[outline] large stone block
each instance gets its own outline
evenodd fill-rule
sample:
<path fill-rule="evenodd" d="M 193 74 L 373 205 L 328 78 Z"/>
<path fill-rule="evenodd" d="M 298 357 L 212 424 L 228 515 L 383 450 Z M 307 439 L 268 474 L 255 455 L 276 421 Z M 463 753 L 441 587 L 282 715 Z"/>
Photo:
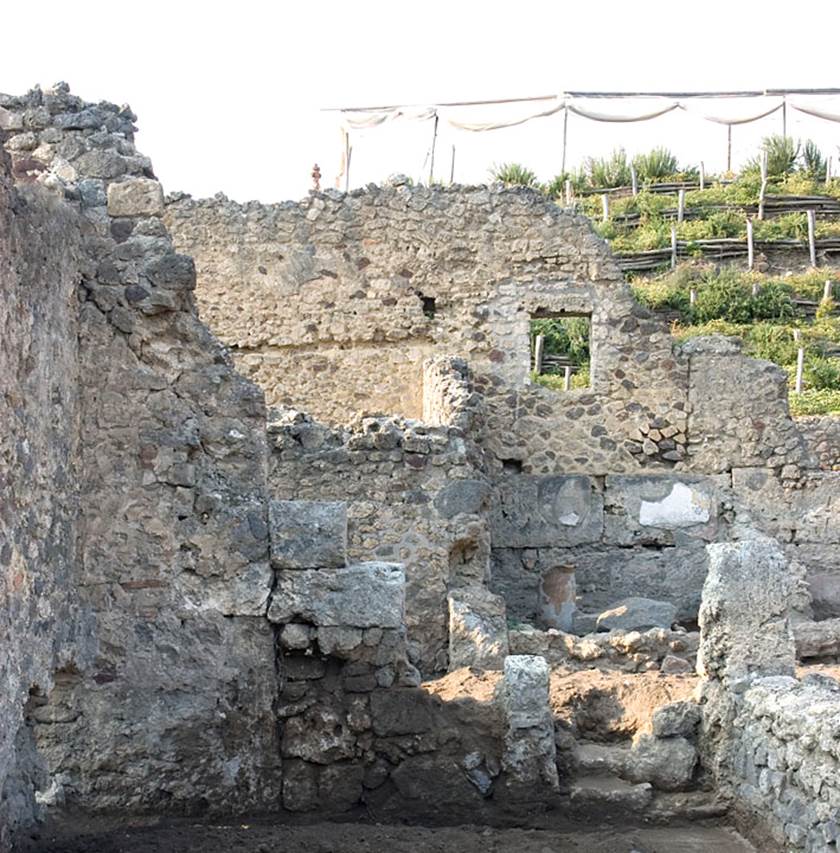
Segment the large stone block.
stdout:
<path fill-rule="evenodd" d="M 616 603 L 609 609 L 599 614 L 596 621 L 596 628 L 601 631 L 621 630 L 625 631 L 644 630 L 656 627 L 670 629 L 675 620 L 677 608 L 670 602 L 637 597 L 631 597 Z"/>
<path fill-rule="evenodd" d="M 495 595 L 484 587 L 470 587 L 452 590 L 448 596 L 449 618 L 449 669 L 453 670 L 462 667 L 476 667 L 482 669 L 501 669 L 508 652 L 508 642 L 505 601 L 501 596 Z"/>
<path fill-rule="evenodd" d="M 507 725 L 502 765 L 507 775 L 507 784 L 510 791 L 536 795 L 547 788 L 556 790 L 558 783 L 553 719 L 549 703 L 549 672 L 546 660 L 541 656 L 517 655 L 505 659 L 502 693 L 503 709 Z"/>
<path fill-rule="evenodd" d="M 398 629 L 404 624 L 405 577 L 402 567 L 396 564 L 369 562 L 332 570 L 299 570 L 278 572 L 276 585 L 268 611 L 268 618 L 275 623 L 306 622 L 319 626 L 342 626 L 360 628 L 380 627 Z"/>
<path fill-rule="evenodd" d="M 553 476 L 512 475 L 501 480 L 496 484 L 497 498 L 491 520 L 491 534 L 494 547 L 536 547 L 567 546 L 600 541 L 603 532 L 604 520 L 603 498 L 592 479 L 582 476 Z"/>
<path fill-rule="evenodd" d="M 759 676 L 792 675 L 795 667 L 795 649 L 791 617 L 805 613 L 810 605 L 803 567 L 794 562 L 789 562 L 777 542 L 767 537 L 757 537 L 730 543 L 718 543 L 707 546 L 709 565 L 700 612 L 701 642 L 698 669 L 703 675 L 731 684 Z"/>
<path fill-rule="evenodd" d="M 278 569 L 296 569 L 340 567 L 346 565 L 347 535 L 347 520 L 346 503 L 339 501 L 270 501 L 270 514 L 271 564 Z"/>
<path fill-rule="evenodd" d="M 164 198 L 161 184 L 155 180 L 144 178 L 133 178 L 128 180 L 109 184 L 107 195 L 107 207 L 109 215 L 115 217 L 156 216 L 162 216 L 164 211 Z"/>
<path fill-rule="evenodd" d="M 714 480 L 707 478 L 655 476 L 609 476 L 606 481 L 605 498 L 605 541 L 621 545 L 644 544 L 673 544 L 682 540 L 687 536 L 709 541 L 714 539 L 717 528 L 718 504 Z"/>

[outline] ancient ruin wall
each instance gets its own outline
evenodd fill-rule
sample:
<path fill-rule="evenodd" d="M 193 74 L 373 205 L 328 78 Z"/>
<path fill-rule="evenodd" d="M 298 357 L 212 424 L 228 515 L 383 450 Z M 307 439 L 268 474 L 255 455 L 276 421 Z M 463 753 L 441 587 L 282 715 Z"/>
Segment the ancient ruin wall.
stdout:
<path fill-rule="evenodd" d="M 56 670 L 86 666 L 93 652 L 92 621 L 77 595 L 79 536 L 80 427 L 77 287 L 81 267 L 80 236 L 74 215 L 41 188 L 13 189 L 10 178 L 10 160 L 0 148 L 0 423 L 0 650 L 0 850 L 17 824 L 31 820 L 35 812 L 34 789 L 46 787 L 46 774 L 32 743 L 31 721 L 25 721 L 25 710 L 31 706 L 30 694 L 41 697 L 52 689 Z"/>
<path fill-rule="evenodd" d="M 811 451 L 817 458 L 821 468 L 831 471 L 840 471 L 840 418 L 836 415 L 826 415 L 797 418 L 797 425 Z"/>
<path fill-rule="evenodd" d="M 20 381 L 44 380 L 21 417 L 43 417 L 44 425 L 29 428 L 42 446 L 41 462 L 28 462 L 25 442 L 16 443 L 21 476 L 32 466 L 53 496 L 71 476 L 79 491 L 80 520 L 74 567 L 81 595 L 96 617 L 98 652 L 93 664 L 64 672 L 53 691 L 30 702 L 29 719 L 40 751 L 67 801 L 93 808 L 188 810 L 259 808 L 275 803 L 279 794 L 279 754 L 273 706 L 277 695 L 273 630 L 264 617 L 273 577 L 268 561 L 265 420 L 262 393 L 234 371 L 223 349 L 195 317 L 191 293 L 195 276 L 191 260 L 175 252 L 161 220 L 164 196 L 147 160 L 133 149 L 133 114 L 112 104 L 87 104 L 62 87 L 0 99 L 0 112 L 17 180 L 35 182 L 55 192 L 53 229 L 71 218 L 82 232 L 82 275 L 69 282 L 61 269 L 46 283 L 28 281 L 34 293 L 56 291 L 33 309 L 31 333 L 37 342 L 54 335 L 49 356 L 34 349 Z M 30 248 L 13 247 L 12 257 L 31 264 L 41 253 L 50 270 L 57 265 L 57 248 L 42 248 L 53 232 L 35 218 L 23 237 Z M 82 435 L 75 468 L 67 473 L 70 439 L 61 430 Z M 78 346 L 78 376 L 68 373 L 65 387 L 50 378 L 62 363 L 70 370 Z M 16 552 L 12 580 L 23 585 L 23 604 L 34 607 Z M 62 598 L 45 589 L 38 607 L 60 611 Z M 70 523 L 58 517 L 53 535 L 72 539 Z M 33 648 L 15 646 L 25 663 Z M 60 304 L 65 313 L 44 310 Z M 21 715 L 25 692 L 14 713 Z"/>
<path fill-rule="evenodd" d="M 484 452 L 482 466 L 491 486 L 492 587 L 505 595 L 513 617 L 534 620 L 543 577 L 564 566 L 575 568 L 582 605 L 598 608 L 632 592 L 676 600 L 681 618 L 696 617 L 705 564 L 704 542 L 728 538 L 736 504 L 747 504 L 773 530 L 765 498 L 746 485 L 758 473 L 791 504 L 790 487 L 806 485 L 797 503 L 817 503 L 826 490 L 805 474 L 817 464 L 788 413 L 784 375 L 770 364 L 744 358 L 736 341 L 712 338 L 677 346 L 664 323 L 636 304 L 601 242 L 585 223 L 529 191 L 458 187 L 426 188 L 399 184 L 353 192 L 313 194 L 298 205 L 237 205 L 223 198 L 197 201 L 178 195 L 166 207 L 177 245 L 197 255 L 199 304 L 209 322 L 233 347 L 240 366 L 250 361 L 270 400 L 277 382 L 286 390 L 278 400 L 332 421 L 346 421 L 359 412 L 381 410 L 419 416 L 434 424 L 452 421 L 436 407 L 435 380 L 421 377 L 422 356 L 432 352 L 465 358 L 482 415 L 470 435 Z M 563 312 L 591 314 L 592 388 L 558 393 L 529 382 L 529 319 Z M 413 384 L 418 405 L 403 409 L 387 398 L 394 342 L 417 363 L 411 377 L 401 376 L 399 385 Z M 298 370 L 298 358 L 344 346 L 345 356 L 319 372 L 317 390 Z M 799 555 L 817 571 L 832 537 L 826 533 L 798 537 L 811 553 Z M 668 503 L 674 513 L 657 527 L 640 523 L 640 503 Z M 702 494 L 710 513 L 699 522 L 677 506 L 684 495 Z M 380 487 L 371 466 L 355 472 L 375 495 Z M 394 531 L 394 507 L 385 507 L 383 530 Z M 411 621 L 440 620 L 440 606 Z M 319 462 L 309 477 L 322 479 L 329 466 Z M 306 481 L 305 467 L 287 482 Z M 353 361 L 364 348 L 365 370 Z M 422 353 L 413 350 L 418 335 L 423 338 Z M 242 336 L 253 325 L 252 345 Z M 383 382 L 384 395 L 370 388 Z"/>
<path fill-rule="evenodd" d="M 836 849 L 840 832 L 837 820 L 840 798 L 836 769 L 839 756 L 835 734 L 840 718 L 840 693 L 836 680 L 817 674 L 795 679 L 796 650 L 795 627 L 809 606 L 803 567 L 787 560 L 777 542 L 748 532 L 742 541 L 710 546 L 709 571 L 703 594 L 699 671 L 707 678 L 703 685 L 704 715 L 703 740 L 706 762 L 723 794 L 733 799 L 733 808 L 742 825 L 756 838 L 760 849 L 780 849 L 820 853 Z"/>
<path fill-rule="evenodd" d="M 431 426 L 398 418 L 358 418 L 345 428 L 329 427 L 293 410 L 278 414 L 268 427 L 271 452 L 269 479 L 272 496 L 279 499 L 312 500 L 334 499 L 347 502 L 349 560 L 393 560 L 405 565 L 407 581 L 406 620 L 411 658 L 426 673 L 447 670 L 447 594 L 451 588 L 486 584 L 489 567 L 489 530 L 484 516 L 489 493 L 476 448 L 463 429 L 449 425 Z M 474 420 L 471 396 L 463 390 L 465 365 L 429 364 L 426 374 L 452 393 L 438 396 L 441 410 L 466 427 Z"/>

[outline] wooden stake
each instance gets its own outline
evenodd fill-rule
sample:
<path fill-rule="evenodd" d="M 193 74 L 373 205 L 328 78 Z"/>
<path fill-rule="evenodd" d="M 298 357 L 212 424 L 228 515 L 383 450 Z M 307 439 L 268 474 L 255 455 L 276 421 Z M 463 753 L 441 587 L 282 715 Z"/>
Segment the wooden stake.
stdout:
<path fill-rule="evenodd" d="M 814 268 L 817 266 L 816 257 L 815 232 L 815 212 L 813 209 L 807 211 L 808 231 L 808 238 L 810 259 L 811 267 Z"/>
<path fill-rule="evenodd" d="M 732 152 L 732 125 L 727 125 L 727 172 L 731 172 Z"/>
<path fill-rule="evenodd" d="M 638 193 L 638 188 L 637 175 L 634 164 L 631 162 L 630 166 L 630 170 L 632 191 L 632 195 L 637 197 Z"/>
<path fill-rule="evenodd" d="M 535 340 L 534 361 L 534 370 L 537 375 L 541 374 L 542 370 L 544 347 L 544 335 L 542 334 L 537 335 Z"/>
<path fill-rule="evenodd" d="M 572 203 L 572 183 L 570 179 L 566 179 L 565 184 L 565 203 L 567 207 L 571 207 Z"/>
<path fill-rule="evenodd" d="M 766 151 L 763 151 L 761 159 L 761 184 L 759 197 L 758 216 L 759 221 L 764 219 L 765 196 L 766 196 L 767 180 L 768 156 Z"/>
<path fill-rule="evenodd" d="M 569 391 L 571 387 L 571 381 L 572 369 L 570 366 L 566 366 L 564 370 L 564 390 Z"/>
<path fill-rule="evenodd" d="M 563 138 L 561 164 L 561 174 L 565 174 L 566 170 L 567 150 L 568 122 L 568 107 L 564 107 Z"/>
<path fill-rule="evenodd" d="M 697 292 L 695 288 L 691 288 L 689 295 L 690 305 L 692 306 L 696 303 L 697 297 Z"/>
<path fill-rule="evenodd" d="M 803 387 L 804 363 L 804 347 L 800 346 L 797 352 L 797 359 L 795 381 L 795 393 L 802 393 Z M 795 343 L 801 343 L 801 330 L 795 329 L 793 333 Z"/>
<path fill-rule="evenodd" d="M 450 179 L 449 184 L 455 183 L 454 182 L 455 156 L 456 152 L 456 148 L 453 143 L 451 150 L 451 156 Z"/>
<path fill-rule="evenodd" d="M 751 293 L 752 297 L 756 297 L 759 293 L 760 289 L 760 286 L 758 282 L 752 282 Z"/>
<path fill-rule="evenodd" d="M 787 103 L 786 98 L 783 97 L 782 108 L 782 134 L 785 139 L 787 136 Z"/>
<path fill-rule="evenodd" d="M 346 147 L 345 150 L 345 192 L 349 192 L 350 164 L 352 152 L 352 147 L 350 144 L 349 132 L 345 138 Z"/>
<path fill-rule="evenodd" d="M 748 258 L 748 270 L 752 272 L 754 265 L 754 247 L 753 224 L 751 219 L 747 218 L 746 223 L 747 244 Z"/>
<path fill-rule="evenodd" d="M 825 281 L 824 287 L 823 300 L 831 300 L 833 297 L 833 282 L 829 279 Z"/>
<path fill-rule="evenodd" d="M 602 220 L 605 222 L 609 221 L 609 195 L 605 192 L 602 196 Z"/>
<path fill-rule="evenodd" d="M 704 163 L 702 160 L 700 163 L 700 189 L 701 191 L 705 189 L 705 168 Z"/>
<path fill-rule="evenodd" d="M 686 192 L 684 188 L 680 188 L 678 194 L 678 207 L 677 222 L 683 222 L 684 218 L 685 210 L 685 206 Z"/>
<path fill-rule="evenodd" d="M 439 117 L 436 112 L 434 119 L 433 135 L 430 158 L 429 186 L 433 183 L 434 168 L 437 136 L 438 134 L 438 127 Z"/>
<path fill-rule="evenodd" d="M 675 226 L 671 226 L 671 270 L 675 269 L 677 265 L 677 231 Z"/>

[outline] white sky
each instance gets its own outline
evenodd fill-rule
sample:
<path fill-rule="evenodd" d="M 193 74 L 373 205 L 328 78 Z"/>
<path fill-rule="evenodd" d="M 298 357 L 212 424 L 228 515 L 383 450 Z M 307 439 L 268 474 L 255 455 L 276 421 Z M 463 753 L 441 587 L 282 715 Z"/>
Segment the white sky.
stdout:
<path fill-rule="evenodd" d="M 840 87 L 840 2 L 821 0 L 799 5 L 709 0 L 694 3 L 603 0 L 593 3 L 474 0 L 287 2 L 156 0 L 133 4 L 87 0 L 45 0 L 35 5 L 6 3 L 0 16 L 0 91 L 15 94 L 64 79 L 84 99 L 129 103 L 139 117 L 138 148 L 151 157 L 165 188 L 205 196 L 221 191 L 238 200 L 276 201 L 305 195 L 313 162 L 321 164 L 324 187 L 332 185 L 341 155 L 337 115 L 320 113 L 320 107 L 483 99 L 549 94 L 565 90 L 688 90 Z M 726 129 L 679 113 L 641 124 L 607 125 L 570 117 L 568 164 L 577 165 L 586 154 L 601 155 L 622 144 L 630 153 L 668 144 L 685 162 L 705 161 L 708 172 L 725 167 Z M 513 129 L 475 135 L 441 126 L 435 176 L 448 177 L 452 144 L 456 146 L 455 178 L 462 182 L 484 182 L 492 162 L 521 161 L 546 181 L 560 170 L 561 114 Z M 432 123 L 406 122 L 354 135 L 351 186 L 382 180 L 396 171 L 420 178 L 431 139 Z M 815 138 L 837 164 L 840 126 L 788 111 L 788 133 Z M 781 131 L 781 114 L 733 130 L 734 165 L 753 153 L 763 135 Z M 480 108 L 458 114 L 469 121 L 495 120 L 510 113 Z M 634 104 L 618 107 L 613 103 L 594 106 L 603 111 L 634 110 Z M 839 99 L 821 102 L 826 109 L 840 114 Z M 742 109 L 716 102 L 715 113 Z"/>

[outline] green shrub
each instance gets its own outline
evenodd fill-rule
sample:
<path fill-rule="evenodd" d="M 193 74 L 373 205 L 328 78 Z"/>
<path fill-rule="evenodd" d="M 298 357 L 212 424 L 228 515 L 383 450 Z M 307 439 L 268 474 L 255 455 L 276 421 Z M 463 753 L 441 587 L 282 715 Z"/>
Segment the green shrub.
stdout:
<path fill-rule="evenodd" d="M 827 390 L 840 391 L 840 359 L 820 357 L 814 357 L 807 360 L 804 367 L 804 379 L 808 388 L 816 390 Z"/>
<path fill-rule="evenodd" d="M 762 155 L 767 154 L 767 172 L 768 178 L 780 178 L 793 172 L 795 168 L 800 149 L 799 145 L 790 136 L 772 135 L 763 139 L 759 155 L 748 161 L 744 168 L 744 172 L 751 172 L 760 171 L 761 167 Z"/>
<path fill-rule="evenodd" d="M 827 170 L 827 161 L 817 145 L 813 141 L 809 139 L 805 143 L 802 149 L 801 156 L 801 166 L 800 171 L 802 172 L 814 181 L 825 182 Z"/>
<path fill-rule="evenodd" d="M 776 280 L 770 280 L 760 287 L 757 294 L 751 299 L 752 320 L 780 320 L 791 319 L 796 315 L 792 299 L 793 292 L 791 286 Z"/>
<path fill-rule="evenodd" d="M 620 148 L 614 150 L 610 156 L 605 158 L 594 158 L 590 157 L 585 160 L 584 169 L 589 185 L 594 188 L 611 188 L 629 185 L 631 180 L 630 171 L 625 150 Z"/>
<path fill-rule="evenodd" d="M 536 187 L 538 182 L 534 172 L 520 164 L 514 163 L 505 163 L 494 165 L 490 170 L 490 174 L 494 181 L 502 183 L 508 186 L 515 186 Z"/>
<path fill-rule="evenodd" d="M 632 161 L 639 181 L 653 183 L 675 175 L 679 170 L 677 157 L 668 149 L 664 147 L 657 147 L 647 153 L 636 155 Z"/>
<path fill-rule="evenodd" d="M 544 345 L 546 354 L 559 354 L 568 355 L 573 362 L 579 365 L 589 362 L 590 354 L 590 322 L 588 318 L 571 316 L 537 319 L 531 322 L 531 333 L 532 339 L 541 334 L 545 337 Z"/>
<path fill-rule="evenodd" d="M 704 282 L 697 292 L 697 298 L 692 310 L 692 318 L 695 323 L 705 323 L 719 318 L 734 323 L 748 323 L 752 318 L 751 291 L 744 286 L 737 274 L 726 271 L 718 276 Z"/>
<path fill-rule="evenodd" d="M 840 391 L 824 390 L 809 390 L 800 394 L 792 393 L 789 396 L 791 415 L 798 416 L 833 414 L 840 414 Z"/>
<path fill-rule="evenodd" d="M 745 338 L 746 344 L 745 348 L 746 354 L 773 362 L 781 366 L 795 364 L 798 346 L 794 340 L 791 327 L 783 326 L 763 322 L 747 327 Z"/>

